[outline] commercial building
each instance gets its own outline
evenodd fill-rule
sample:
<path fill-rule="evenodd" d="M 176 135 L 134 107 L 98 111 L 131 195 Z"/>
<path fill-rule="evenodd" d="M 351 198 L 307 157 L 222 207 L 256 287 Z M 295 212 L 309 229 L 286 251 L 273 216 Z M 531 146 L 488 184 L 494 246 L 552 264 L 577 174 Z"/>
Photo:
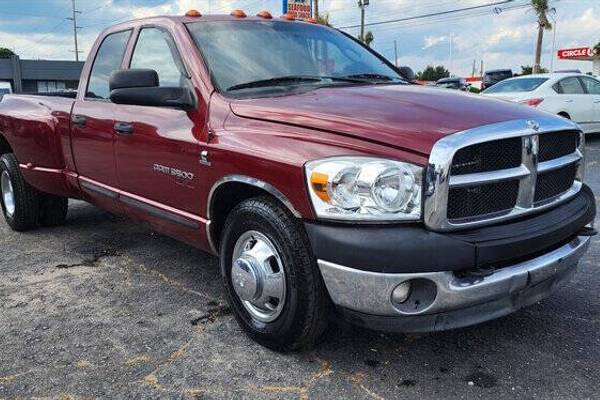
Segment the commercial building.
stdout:
<path fill-rule="evenodd" d="M 84 62 L 48 60 L 35 60 L 21 59 L 17 56 L 13 56 L 9 58 L 0 59 L 0 81 L 11 83 L 12 89 L 15 93 L 50 92 L 61 90 L 77 89 L 80 76 Z"/>
<path fill-rule="evenodd" d="M 592 70 L 594 75 L 600 76 L 600 52 L 588 47 L 579 47 L 581 48 L 560 49 L 557 53 L 558 58 L 562 60 L 575 60 L 592 62 Z"/>

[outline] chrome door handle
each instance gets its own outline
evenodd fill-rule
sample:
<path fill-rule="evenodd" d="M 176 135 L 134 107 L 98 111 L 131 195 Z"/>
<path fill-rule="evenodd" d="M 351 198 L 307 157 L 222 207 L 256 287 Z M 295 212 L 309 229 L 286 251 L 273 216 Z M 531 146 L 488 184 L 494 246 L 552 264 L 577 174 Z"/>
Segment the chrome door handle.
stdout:
<path fill-rule="evenodd" d="M 122 135 L 129 135 L 134 133 L 134 127 L 132 123 L 122 122 L 116 122 L 114 125 L 114 131 Z"/>
<path fill-rule="evenodd" d="M 567 100 L 565 100 L 565 103 L 571 103 L 574 101 L 571 99 Z"/>
<path fill-rule="evenodd" d="M 594 99 L 594 103 L 600 103 L 600 99 L 596 99 L 595 101 Z"/>

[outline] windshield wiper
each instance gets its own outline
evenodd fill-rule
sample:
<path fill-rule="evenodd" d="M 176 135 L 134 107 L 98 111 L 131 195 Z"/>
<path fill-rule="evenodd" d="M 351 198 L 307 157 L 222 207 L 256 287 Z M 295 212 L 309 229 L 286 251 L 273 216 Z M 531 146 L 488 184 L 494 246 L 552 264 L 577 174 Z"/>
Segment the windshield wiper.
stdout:
<path fill-rule="evenodd" d="M 367 81 L 371 82 L 374 81 L 384 81 L 388 82 L 392 81 L 396 81 L 403 82 L 400 78 L 374 73 L 363 73 L 359 74 L 355 74 L 344 76 L 346 78 Z"/>
<path fill-rule="evenodd" d="M 252 88 L 270 87 L 281 86 L 296 85 L 306 83 L 319 83 L 329 81 L 335 81 L 357 83 L 365 83 L 365 80 L 351 77 L 320 76 L 300 75 L 289 75 L 291 76 L 286 76 L 260 80 L 239 84 L 227 88 L 227 91 L 233 91 Z"/>

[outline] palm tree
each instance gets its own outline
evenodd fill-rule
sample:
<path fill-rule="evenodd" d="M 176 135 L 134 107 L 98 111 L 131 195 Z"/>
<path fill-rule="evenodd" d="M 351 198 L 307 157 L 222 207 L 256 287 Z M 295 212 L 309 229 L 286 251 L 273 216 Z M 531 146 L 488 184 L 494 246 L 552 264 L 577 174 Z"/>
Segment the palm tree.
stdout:
<path fill-rule="evenodd" d="M 535 59 L 535 63 L 533 69 L 533 73 L 540 73 L 541 69 L 541 56 L 543 40 L 544 30 L 552 30 L 552 25 L 548 18 L 548 12 L 551 12 L 549 5 L 549 0 L 531 0 L 531 5 L 538 18 L 538 31 L 536 48 Z"/>

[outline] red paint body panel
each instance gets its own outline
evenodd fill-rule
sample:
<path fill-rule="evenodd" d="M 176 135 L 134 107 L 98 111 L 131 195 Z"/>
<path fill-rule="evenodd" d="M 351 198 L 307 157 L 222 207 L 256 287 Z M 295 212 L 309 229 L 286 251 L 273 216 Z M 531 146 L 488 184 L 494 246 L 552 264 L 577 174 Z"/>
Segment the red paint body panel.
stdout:
<path fill-rule="evenodd" d="M 207 67 L 183 23 L 216 20 L 236 20 L 228 16 L 203 17 L 159 17 L 123 23 L 106 30 L 99 36 L 84 67 L 76 101 L 55 97 L 6 95 L 0 105 L 0 135 L 8 142 L 20 163 L 25 177 L 30 184 L 45 192 L 71 197 L 83 198 L 115 213 L 123 213 L 134 219 L 145 221 L 157 230 L 206 250 L 210 249 L 206 228 L 209 216 L 209 195 L 215 184 L 230 175 L 242 175 L 271 185 L 283 195 L 302 218 L 314 219 L 304 176 L 304 164 L 311 160 L 340 155 L 372 155 L 426 165 L 432 146 L 442 137 L 465 129 L 512 119 L 532 118 L 540 114 L 535 110 L 510 103 L 449 91 L 413 86 L 388 85 L 323 88 L 302 94 L 247 100 L 228 99 L 215 92 Z M 139 30 L 144 26 L 160 26 L 172 34 L 194 86 L 198 107 L 190 111 L 152 107 L 115 105 L 109 102 L 85 99 L 85 91 L 93 59 L 103 38 L 113 32 L 132 29 L 122 66 L 127 69 Z M 193 179 L 182 179 L 154 170 L 156 164 L 193 174 Z M 118 135 L 112 128 L 117 121 L 132 123 L 135 131 L 130 135 Z M 87 119 L 85 128 L 70 124 L 72 108 L 74 114 L 85 115 Z M 208 151 L 211 166 L 200 163 L 201 151 Z"/>

